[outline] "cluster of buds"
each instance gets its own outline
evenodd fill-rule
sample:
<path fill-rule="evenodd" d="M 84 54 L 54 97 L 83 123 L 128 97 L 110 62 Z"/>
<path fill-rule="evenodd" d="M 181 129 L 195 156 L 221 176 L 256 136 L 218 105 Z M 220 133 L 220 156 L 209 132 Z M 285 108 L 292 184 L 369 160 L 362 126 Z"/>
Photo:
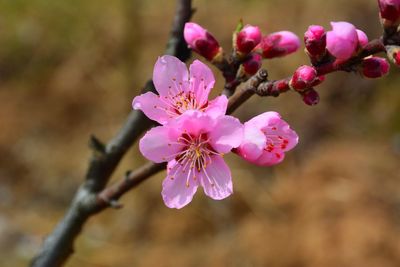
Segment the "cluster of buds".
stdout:
<path fill-rule="evenodd" d="M 233 57 L 235 61 L 240 63 L 237 73 L 237 77 L 245 77 L 246 79 L 255 74 L 261 67 L 262 63 L 262 59 L 268 59 L 285 56 L 295 52 L 300 46 L 299 38 L 293 33 L 288 31 L 281 31 L 270 34 L 263 37 L 260 28 L 249 24 L 244 26 L 240 25 L 233 35 Z M 199 25 L 195 23 L 186 23 L 184 31 L 184 37 L 189 47 L 194 51 L 208 60 L 217 65 L 222 63 L 223 57 L 223 51 L 215 37 Z"/>
<path fill-rule="evenodd" d="M 289 83 L 290 88 L 294 90 L 299 93 L 302 97 L 304 103 L 308 105 L 314 105 L 318 104 L 319 100 L 319 96 L 317 91 L 313 88 L 321 83 L 325 80 L 325 75 L 318 76 L 317 71 L 315 68 L 311 66 L 303 65 L 298 68 L 293 75 Z"/>

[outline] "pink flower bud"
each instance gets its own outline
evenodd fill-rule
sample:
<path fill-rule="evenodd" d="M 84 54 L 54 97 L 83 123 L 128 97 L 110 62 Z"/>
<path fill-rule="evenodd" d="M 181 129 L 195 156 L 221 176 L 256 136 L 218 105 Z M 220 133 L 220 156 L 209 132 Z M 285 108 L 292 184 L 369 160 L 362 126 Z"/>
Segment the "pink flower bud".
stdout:
<path fill-rule="evenodd" d="M 300 47 L 300 42 L 298 37 L 294 33 L 287 31 L 279 31 L 281 32 L 276 32 L 264 37 L 263 38 L 259 46 L 262 51 L 263 58 L 269 58 L 280 57 L 285 56 L 294 52 Z"/>
<path fill-rule="evenodd" d="M 207 59 L 211 60 L 218 54 L 220 50 L 220 46 L 216 39 L 205 29 L 198 24 L 190 22 L 185 24 L 184 31 L 184 36 L 185 40 L 190 48 Z"/>
<path fill-rule="evenodd" d="M 303 90 L 311 87 L 317 77 L 317 73 L 316 71 L 313 67 L 309 66 L 303 65 L 296 70 L 290 82 L 290 86 L 297 91 L 303 91 Z"/>
<path fill-rule="evenodd" d="M 326 35 L 325 31 L 323 27 L 318 25 L 311 25 L 305 33 L 304 36 L 304 40 L 305 46 L 310 56 L 317 56 L 322 55 L 325 53 L 326 45 Z"/>
<path fill-rule="evenodd" d="M 380 15 L 382 19 L 385 19 L 391 22 L 396 22 L 400 17 L 400 0 L 378 0 L 379 7 L 380 11 Z"/>
<path fill-rule="evenodd" d="M 386 59 L 385 58 L 377 57 L 371 57 L 363 60 L 362 65 L 362 71 L 364 76 L 370 78 L 378 78 L 383 76 L 387 74 L 389 70 L 390 66 Z"/>
<path fill-rule="evenodd" d="M 320 99 L 319 96 L 318 92 L 313 89 L 314 88 L 310 88 L 310 89 L 302 93 L 302 98 L 304 103 L 311 106 L 318 104 Z"/>
<path fill-rule="evenodd" d="M 346 60 L 352 56 L 356 49 L 358 44 L 358 37 L 356 29 L 353 25 L 347 22 L 331 22 L 332 27 L 332 31 L 328 31 L 326 39 L 327 45 L 327 49 L 329 53 L 338 59 Z"/>
<path fill-rule="evenodd" d="M 369 41 L 367 35 L 362 31 L 358 29 L 356 29 L 357 34 L 358 38 L 358 43 L 361 48 L 362 48 L 367 45 Z"/>
<path fill-rule="evenodd" d="M 255 26 L 250 25 L 246 25 L 237 35 L 236 40 L 236 50 L 244 54 L 248 54 L 249 53 L 260 43 L 261 39 L 261 32 L 259 28 Z"/>
<path fill-rule="evenodd" d="M 262 56 L 256 53 L 252 53 L 250 57 L 243 63 L 243 67 L 244 71 L 247 75 L 253 75 L 261 68 L 262 62 Z"/>

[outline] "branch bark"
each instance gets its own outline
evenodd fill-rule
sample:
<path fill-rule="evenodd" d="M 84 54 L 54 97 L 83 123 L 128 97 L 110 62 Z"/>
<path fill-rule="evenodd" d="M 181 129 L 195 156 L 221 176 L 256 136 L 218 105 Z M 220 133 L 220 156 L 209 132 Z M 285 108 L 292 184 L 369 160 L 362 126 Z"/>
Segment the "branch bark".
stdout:
<path fill-rule="evenodd" d="M 32 267 L 53 267 L 62 266 L 65 262 L 73 253 L 73 245 L 75 240 L 80 233 L 85 223 L 91 216 L 99 211 L 98 193 L 103 190 L 120 161 L 127 151 L 138 137 L 147 129 L 151 127 L 152 123 L 141 111 L 132 111 L 121 129 L 117 134 L 107 145 L 103 145 L 98 139 L 92 136 L 90 144 L 94 151 L 86 175 L 86 180 L 79 188 L 65 216 L 50 235 L 46 239 L 40 252 L 33 260 L 31 264 Z M 190 20 L 193 12 L 191 0 L 177 0 L 177 8 L 169 40 L 167 45 L 166 54 L 174 55 L 184 62 L 190 57 L 190 51 L 187 47 L 183 37 L 184 24 Z M 155 92 L 153 83 L 150 79 L 143 88 L 142 93 L 149 91 Z M 137 172 L 133 184 L 138 183 L 142 174 Z M 152 175 L 151 168 L 148 173 L 144 172 L 147 175 Z"/>

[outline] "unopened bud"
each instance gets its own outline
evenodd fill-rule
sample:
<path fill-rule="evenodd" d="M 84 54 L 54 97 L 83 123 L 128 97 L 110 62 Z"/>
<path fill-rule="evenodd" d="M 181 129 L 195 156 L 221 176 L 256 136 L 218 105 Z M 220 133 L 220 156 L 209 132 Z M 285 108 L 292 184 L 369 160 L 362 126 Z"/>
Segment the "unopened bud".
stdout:
<path fill-rule="evenodd" d="M 380 16 L 382 20 L 383 25 L 386 26 L 395 26 L 399 24 L 400 16 L 400 0 L 378 0 L 379 7 L 380 11 Z"/>
<path fill-rule="evenodd" d="M 385 75 L 389 72 L 390 65 L 389 64 L 385 58 L 377 57 L 370 57 L 363 60 L 361 65 L 362 67 L 362 72 L 365 77 L 372 78 L 377 78 L 381 77 Z"/>
<path fill-rule="evenodd" d="M 246 25 L 241 31 L 237 33 L 236 40 L 235 44 L 237 51 L 243 54 L 247 54 L 249 53 L 260 43 L 261 39 L 261 32 L 259 28 L 255 26 L 250 25 Z"/>
<path fill-rule="evenodd" d="M 304 41 L 306 49 L 309 55 L 313 57 L 319 56 L 324 54 L 325 53 L 326 45 L 326 35 L 325 31 L 323 27 L 318 25 L 311 25 L 305 33 L 304 36 Z"/>
<path fill-rule="evenodd" d="M 301 94 L 302 95 L 302 99 L 305 104 L 312 106 L 318 104 L 320 99 L 319 96 L 318 92 L 316 91 L 312 88 L 309 89 Z"/>
<path fill-rule="evenodd" d="M 369 41 L 367 35 L 362 31 L 358 29 L 356 29 L 357 34 L 358 38 L 358 44 L 360 48 L 362 48 L 367 45 Z"/>
<path fill-rule="evenodd" d="M 247 76 L 251 76 L 257 73 L 257 71 L 261 68 L 262 62 L 262 56 L 256 53 L 252 53 L 248 59 L 243 63 L 243 69 L 246 75 Z"/>
<path fill-rule="evenodd" d="M 313 67 L 309 66 L 303 65 L 296 70 L 290 82 L 290 86 L 297 91 L 302 91 L 306 89 L 311 87 L 317 77 L 317 73 L 315 69 Z"/>
<path fill-rule="evenodd" d="M 356 29 L 351 23 L 345 22 L 331 22 L 332 30 L 327 32 L 326 43 L 327 41 L 327 49 L 329 53 L 338 59 L 343 60 L 347 60 L 352 56 L 356 49 L 358 45 L 358 37 Z"/>
<path fill-rule="evenodd" d="M 198 24 L 189 22 L 185 24 L 184 31 L 184 38 L 189 47 L 202 56 L 211 61 L 221 52 L 221 48 L 218 42 L 207 30 L 203 28 Z"/>
<path fill-rule="evenodd" d="M 269 58 L 280 57 L 285 56 L 294 52 L 300 47 L 300 42 L 298 37 L 294 33 L 287 31 L 279 31 L 281 32 L 276 32 L 269 35 L 263 37 L 258 47 L 261 49 L 262 54 L 264 58 Z"/>

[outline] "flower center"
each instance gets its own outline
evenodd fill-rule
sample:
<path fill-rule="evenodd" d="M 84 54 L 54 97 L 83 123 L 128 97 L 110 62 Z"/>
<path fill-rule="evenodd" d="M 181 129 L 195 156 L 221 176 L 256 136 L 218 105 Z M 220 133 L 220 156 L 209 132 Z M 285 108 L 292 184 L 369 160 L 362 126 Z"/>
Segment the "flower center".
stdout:
<path fill-rule="evenodd" d="M 184 146 L 183 150 L 176 154 L 175 159 L 180 166 L 176 170 L 174 174 L 171 174 L 171 179 L 174 179 L 174 176 L 179 172 L 183 173 L 187 173 L 186 178 L 186 186 L 189 187 L 189 183 L 191 179 L 196 180 L 196 171 L 198 173 L 202 172 L 207 179 L 209 179 L 211 184 L 214 185 L 215 183 L 212 178 L 209 177 L 206 171 L 207 165 L 211 163 L 213 155 L 217 155 L 222 156 L 222 154 L 217 152 L 211 147 L 209 143 L 210 139 L 208 138 L 207 134 L 199 134 L 198 136 L 194 136 L 186 133 L 179 137 L 177 141 Z"/>

